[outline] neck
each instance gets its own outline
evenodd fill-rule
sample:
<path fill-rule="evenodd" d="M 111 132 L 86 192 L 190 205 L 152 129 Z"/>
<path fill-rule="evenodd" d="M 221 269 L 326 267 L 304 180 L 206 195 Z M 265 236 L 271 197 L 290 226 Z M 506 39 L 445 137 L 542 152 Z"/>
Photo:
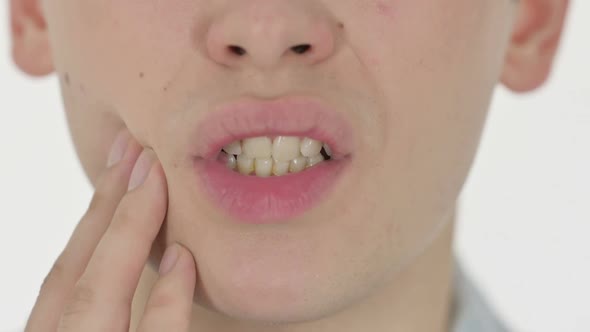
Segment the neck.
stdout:
<path fill-rule="evenodd" d="M 377 332 L 449 332 L 451 323 L 453 299 L 452 277 L 454 265 L 452 248 L 455 214 L 451 213 L 449 220 L 429 247 L 397 273 L 394 279 L 361 302 L 354 305 L 334 316 L 315 321 L 285 326 L 273 326 L 247 325 L 197 305 L 193 305 L 193 316 L 190 331 L 251 332 L 256 331 L 271 332 L 300 332 L 307 331 L 330 332 L 366 331 Z M 141 278 L 133 302 L 131 322 L 131 331 L 135 331 L 151 289 L 158 277 L 157 272 L 147 263 Z"/>

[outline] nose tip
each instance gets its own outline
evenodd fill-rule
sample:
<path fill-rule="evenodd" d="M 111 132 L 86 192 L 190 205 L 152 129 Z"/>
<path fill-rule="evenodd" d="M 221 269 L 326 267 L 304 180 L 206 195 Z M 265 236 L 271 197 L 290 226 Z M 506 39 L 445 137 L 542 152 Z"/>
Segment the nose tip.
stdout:
<path fill-rule="evenodd" d="M 235 7 L 218 18 L 213 20 L 207 33 L 206 40 L 207 53 L 212 60 L 225 66 L 232 67 L 254 66 L 260 68 L 271 68 L 277 66 L 286 61 L 294 61 L 310 65 L 321 62 L 333 55 L 335 44 L 334 28 L 336 24 L 326 15 L 318 14 L 309 9 L 297 4 L 299 1 L 260 0 L 258 1 L 243 1 L 239 7 Z"/>

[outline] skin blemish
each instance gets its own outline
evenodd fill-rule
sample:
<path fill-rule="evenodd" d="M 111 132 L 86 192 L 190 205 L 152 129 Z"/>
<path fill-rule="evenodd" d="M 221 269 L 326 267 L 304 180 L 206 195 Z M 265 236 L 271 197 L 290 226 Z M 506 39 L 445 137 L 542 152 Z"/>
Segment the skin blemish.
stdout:
<path fill-rule="evenodd" d="M 172 83 L 173 82 L 169 81 L 163 86 L 163 90 L 164 92 L 168 91 L 168 89 Z"/>
<path fill-rule="evenodd" d="M 140 72 L 139 75 L 140 78 L 143 78 L 144 77 L 144 73 L 142 72 Z"/>
<path fill-rule="evenodd" d="M 66 72 L 64 76 L 65 83 L 69 86 L 70 84 L 70 80 L 69 73 Z"/>
<path fill-rule="evenodd" d="M 377 8 L 377 12 L 381 15 L 389 19 L 393 19 L 394 15 L 394 12 L 392 8 L 391 4 L 386 3 L 386 1 L 378 0 L 375 3 L 375 4 Z"/>
<path fill-rule="evenodd" d="M 381 63 L 378 57 L 372 55 L 368 55 L 370 56 L 367 56 L 367 63 L 373 67 L 378 67 L 380 64 Z"/>

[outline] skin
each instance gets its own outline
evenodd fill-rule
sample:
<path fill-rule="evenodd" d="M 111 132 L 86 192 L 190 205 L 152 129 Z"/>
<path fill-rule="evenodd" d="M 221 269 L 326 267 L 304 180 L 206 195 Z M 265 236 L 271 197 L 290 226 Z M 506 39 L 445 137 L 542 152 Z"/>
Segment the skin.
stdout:
<path fill-rule="evenodd" d="M 494 88 L 500 83 L 517 93 L 534 90 L 546 81 L 556 54 L 568 5 L 568 0 L 437 0 L 211 1 L 200 0 L 138 1 L 10 0 L 14 63 L 31 76 L 59 75 L 67 119 L 81 163 L 97 193 L 71 240 L 47 277 L 26 331 L 46 331 L 48 321 L 63 332 L 101 327 L 116 331 L 132 330 L 227 331 L 448 331 L 452 308 L 451 286 L 453 233 L 457 200 L 474 160 Z M 294 222 L 277 227 L 239 227 L 226 218 L 195 188 L 189 132 L 210 110 L 210 106 L 246 95 L 271 98 L 289 94 L 309 94 L 329 100 L 354 125 L 356 140 L 351 167 L 333 195 Z M 142 148 L 152 159 L 154 167 L 145 185 L 125 194 L 130 172 Z M 160 278 L 156 270 L 165 248 L 174 243 L 181 244 L 178 263 L 170 273 Z M 112 143 L 120 132 L 131 137 L 126 155 L 118 165 L 105 168 Z M 290 47 L 303 43 L 314 44 L 316 52 L 305 57 L 288 51 Z M 234 58 L 221 50 L 227 45 L 240 45 L 248 55 Z"/>

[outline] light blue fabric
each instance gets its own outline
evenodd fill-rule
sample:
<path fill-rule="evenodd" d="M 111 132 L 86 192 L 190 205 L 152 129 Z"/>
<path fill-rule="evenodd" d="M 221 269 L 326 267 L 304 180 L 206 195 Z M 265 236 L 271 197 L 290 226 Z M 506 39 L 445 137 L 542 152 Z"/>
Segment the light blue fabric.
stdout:
<path fill-rule="evenodd" d="M 486 300 L 473 281 L 460 265 L 456 259 L 455 263 L 454 276 L 453 282 L 455 299 L 454 297 L 455 304 L 452 328 L 452 332 L 507 332 L 511 331 L 507 327 L 498 317 L 496 313 Z"/>

